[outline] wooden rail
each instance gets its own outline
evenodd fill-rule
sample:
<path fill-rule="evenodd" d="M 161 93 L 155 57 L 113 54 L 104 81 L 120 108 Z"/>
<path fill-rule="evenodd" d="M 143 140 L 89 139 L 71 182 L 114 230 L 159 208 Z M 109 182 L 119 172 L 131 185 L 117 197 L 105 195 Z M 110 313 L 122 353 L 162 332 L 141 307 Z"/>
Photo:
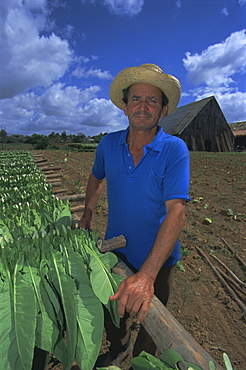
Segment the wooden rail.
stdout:
<path fill-rule="evenodd" d="M 204 370 L 209 370 L 209 361 L 215 362 L 216 370 L 223 370 L 222 368 L 187 331 L 173 316 L 168 310 L 160 301 L 156 296 L 153 296 L 149 309 L 148 315 L 142 324 L 155 343 L 158 349 L 162 352 L 166 349 L 171 348 L 179 353 L 183 357 L 185 361 L 192 363 L 200 367 Z M 133 273 L 121 260 L 113 269 L 112 271 L 125 277 L 131 276 Z M 123 246 L 124 242 L 121 235 L 119 241 L 115 237 L 112 243 L 106 240 L 108 246 L 106 247 L 104 243 L 102 243 L 103 251 L 112 251 L 113 249 L 117 249 Z"/>

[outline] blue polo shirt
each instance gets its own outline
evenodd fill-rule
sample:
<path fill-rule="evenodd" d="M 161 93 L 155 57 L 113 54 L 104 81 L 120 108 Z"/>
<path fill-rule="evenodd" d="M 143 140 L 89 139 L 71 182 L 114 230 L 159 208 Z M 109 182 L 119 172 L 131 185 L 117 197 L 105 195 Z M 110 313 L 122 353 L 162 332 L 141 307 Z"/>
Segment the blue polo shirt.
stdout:
<path fill-rule="evenodd" d="M 189 183 L 189 154 L 186 144 L 179 138 L 167 134 L 158 126 L 158 131 L 152 142 L 144 147 L 144 153 L 138 164 L 134 166 L 133 159 L 128 147 L 127 141 L 128 129 L 108 134 L 104 136 L 97 148 L 92 174 L 98 179 L 102 179 L 106 177 L 108 198 L 108 223 L 105 238 L 111 238 L 123 234 L 126 239 L 126 247 L 117 251 L 124 254 L 126 261 L 137 269 L 139 269 L 147 257 L 154 243 L 158 230 L 166 215 L 165 201 L 176 199 L 190 200 L 188 195 Z M 174 265 L 180 258 L 180 244 L 178 240 L 175 247 L 164 266 Z"/>

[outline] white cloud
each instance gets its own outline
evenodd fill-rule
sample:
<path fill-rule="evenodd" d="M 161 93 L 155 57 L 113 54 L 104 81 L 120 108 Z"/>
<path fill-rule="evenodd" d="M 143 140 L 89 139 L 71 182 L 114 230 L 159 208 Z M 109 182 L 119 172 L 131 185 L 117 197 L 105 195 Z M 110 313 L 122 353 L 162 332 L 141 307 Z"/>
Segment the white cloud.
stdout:
<path fill-rule="evenodd" d="M 128 16 L 132 17 L 138 15 L 141 11 L 145 0 L 81 0 L 82 3 L 88 2 L 92 4 L 99 3 L 101 3 L 107 7 L 110 11 L 113 14 L 121 16 Z"/>
<path fill-rule="evenodd" d="M 4 11 L 1 18 L 0 29 L 1 36 L 0 41 L 1 56 L 0 63 L 0 98 L 7 98 L 12 97 L 19 93 L 27 91 L 31 88 L 39 86 L 49 86 L 52 82 L 57 80 L 64 75 L 72 60 L 72 52 L 69 47 L 67 40 L 63 40 L 54 34 L 47 37 L 39 35 L 39 27 L 44 26 L 45 22 L 45 15 L 43 11 L 45 0 L 35 1 L 35 10 L 39 10 L 39 17 L 34 17 L 29 9 L 34 9 L 31 1 L 24 2 L 15 0 L 3 0 L 2 7 Z"/>
<path fill-rule="evenodd" d="M 177 0 L 176 3 L 176 8 L 181 8 L 182 6 L 182 4 L 181 0 Z"/>
<path fill-rule="evenodd" d="M 111 12 L 118 15 L 127 15 L 131 17 L 132 17 L 140 13 L 144 4 L 144 0 L 103 0 L 104 4 L 108 7 Z"/>
<path fill-rule="evenodd" d="M 228 16 L 229 15 L 228 8 L 225 6 L 221 11 L 223 15 Z"/>
<path fill-rule="evenodd" d="M 186 94 L 190 94 L 198 100 L 209 96 L 214 95 L 219 103 L 229 123 L 237 120 L 237 121 L 245 119 L 246 113 L 246 92 L 240 91 L 237 82 L 239 77 L 244 78 L 246 70 L 246 33 L 245 29 L 231 34 L 226 40 L 220 43 L 210 46 L 199 54 L 192 55 L 188 52 L 183 60 L 184 66 L 188 72 L 187 77 L 190 82 L 198 87 L 192 90 L 186 91 Z"/>
<path fill-rule="evenodd" d="M 34 133 L 50 134 L 52 132 L 61 132 L 65 130 L 68 133 L 73 133 L 82 132 L 86 135 L 91 135 L 98 134 L 99 131 L 104 132 L 120 129 L 126 127 L 126 119 L 122 112 L 113 105 L 109 100 L 96 98 L 96 94 L 100 89 L 97 85 L 81 90 L 74 86 L 66 86 L 60 83 L 53 85 L 41 95 L 37 95 L 33 92 L 18 95 L 11 99 L 6 99 L 0 100 L 0 119 L 3 129 L 5 129 L 9 135 L 16 133 L 27 135 Z"/>
<path fill-rule="evenodd" d="M 239 0 L 239 3 L 242 7 L 242 5 L 246 4 L 246 0 Z"/>
<path fill-rule="evenodd" d="M 246 116 L 246 92 L 242 92 L 235 89 L 229 89 L 221 87 L 222 88 L 213 89 L 209 87 L 201 87 L 193 90 L 190 90 L 183 95 L 186 96 L 193 96 L 196 100 L 200 100 L 210 96 L 214 96 L 219 104 L 229 124 L 230 123 L 240 121 L 244 121 Z"/>
<path fill-rule="evenodd" d="M 188 52 L 186 53 L 186 57 L 183 61 L 184 65 L 188 72 L 188 78 L 190 82 L 196 85 L 203 83 L 207 84 L 209 86 L 218 86 L 222 85 L 227 86 L 233 83 L 232 76 L 237 73 L 242 73 L 246 65 L 246 30 L 242 30 L 231 34 L 231 35 L 223 42 L 210 46 L 199 54 L 192 55 Z"/>
<path fill-rule="evenodd" d="M 101 71 L 101 69 L 97 69 L 93 67 L 92 66 L 89 70 L 85 70 L 87 69 L 83 67 L 79 67 L 71 73 L 73 75 L 78 78 L 84 78 L 95 77 L 101 79 L 111 79 L 112 77 L 112 76 L 109 71 Z"/>
<path fill-rule="evenodd" d="M 47 18 L 49 12 L 46 8 L 47 0 L 25 0 L 1 0 L 0 7 L 0 34 L 4 36 L 0 40 L 1 57 L 0 62 L 0 119 L 1 125 L 9 135 L 18 133 L 28 135 L 34 132 L 48 134 L 53 131 L 58 132 L 65 130 L 70 133 L 82 132 L 87 135 L 98 134 L 98 127 L 103 132 L 107 132 L 125 125 L 125 119 L 123 115 L 110 101 L 97 98 L 97 93 L 102 89 L 97 85 L 92 85 L 86 88 L 66 85 L 61 79 L 68 70 L 71 64 L 79 66 L 72 74 L 84 79 L 94 78 L 101 79 L 111 79 L 112 77 L 109 71 L 104 71 L 99 68 L 93 67 L 85 69 L 80 65 L 99 60 L 98 55 L 84 56 L 75 56 L 69 46 L 69 42 L 53 33 L 47 36 L 41 35 L 44 30 L 46 35 L 56 26 L 52 19 Z M 73 32 L 73 27 L 68 25 L 63 33 L 69 38 Z M 50 7 L 65 6 L 62 2 L 56 3 L 57 0 L 53 0 L 48 3 Z"/>

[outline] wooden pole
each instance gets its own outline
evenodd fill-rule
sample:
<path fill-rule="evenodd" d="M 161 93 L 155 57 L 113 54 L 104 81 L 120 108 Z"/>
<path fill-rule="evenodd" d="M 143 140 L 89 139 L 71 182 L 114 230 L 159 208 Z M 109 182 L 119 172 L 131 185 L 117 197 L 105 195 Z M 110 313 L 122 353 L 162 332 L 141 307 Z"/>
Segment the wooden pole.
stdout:
<path fill-rule="evenodd" d="M 71 194 L 73 195 L 69 195 L 61 196 L 60 199 L 63 200 L 76 201 L 85 200 L 85 194 Z"/>
<path fill-rule="evenodd" d="M 149 309 L 148 315 L 142 324 L 158 348 L 162 352 L 166 349 L 171 348 L 179 353 L 183 357 L 185 361 L 190 362 L 200 367 L 204 370 L 209 370 L 209 361 L 215 362 L 216 370 L 223 370 L 221 366 L 213 359 L 179 323 L 159 300 L 156 296 L 153 296 Z M 134 273 L 121 261 L 113 268 L 113 272 L 117 273 L 125 277 L 131 276 Z"/>

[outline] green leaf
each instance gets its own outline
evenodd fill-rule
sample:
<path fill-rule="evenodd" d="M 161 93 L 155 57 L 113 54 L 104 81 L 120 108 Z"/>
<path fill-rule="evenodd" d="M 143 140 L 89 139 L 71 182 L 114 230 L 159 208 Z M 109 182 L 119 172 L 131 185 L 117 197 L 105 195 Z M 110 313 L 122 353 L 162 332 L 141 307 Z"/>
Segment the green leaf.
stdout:
<path fill-rule="evenodd" d="M 49 275 L 51 280 L 60 296 L 65 317 L 66 321 L 66 334 L 68 354 L 68 359 L 66 364 L 63 364 L 66 369 L 70 370 L 75 357 L 75 353 L 77 337 L 76 312 L 74 300 L 75 286 L 74 280 L 69 276 L 65 273 L 65 269 L 63 268 L 61 263 L 62 259 L 60 252 L 51 251 L 51 255 L 53 266 L 51 270 Z"/>
<path fill-rule="evenodd" d="M 160 365 L 163 367 L 158 367 L 153 363 L 152 363 L 145 357 L 143 357 L 143 352 L 141 352 L 139 356 L 132 359 L 131 364 L 133 370 L 161 370 L 159 369 L 166 370 L 172 370 L 163 364 Z M 159 362 L 161 363 L 160 359 Z"/>
<path fill-rule="evenodd" d="M 49 317 L 43 303 L 43 298 L 41 294 L 40 289 L 41 278 L 37 274 L 37 269 L 32 267 L 28 265 L 29 270 L 31 279 L 34 289 L 36 297 L 37 302 L 37 306 L 38 312 L 36 318 L 36 326 L 35 345 L 39 348 L 49 352 L 53 352 L 53 340 L 52 342 L 53 337 L 54 325 L 52 321 Z"/>
<path fill-rule="evenodd" d="M 78 364 L 83 370 L 92 369 L 94 365 L 100 350 L 103 331 L 104 318 L 102 305 L 100 301 L 94 293 L 91 286 L 89 278 L 86 271 L 86 268 L 79 254 L 70 250 L 69 256 L 70 262 L 71 273 L 75 280 L 76 284 L 76 289 L 74 298 L 75 300 L 77 320 L 77 344 L 75 357 Z"/>
<path fill-rule="evenodd" d="M 201 370 L 201 368 L 191 363 L 184 361 L 183 357 L 177 352 L 175 350 L 171 349 L 167 349 L 165 350 L 164 350 L 161 356 L 161 360 L 167 365 L 174 369 L 177 369 L 177 363 L 180 361 L 184 362 L 187 368 L 191 368 L 193 370 Z"/>
<path fill-rule="evenodd" d="M 56 218 L 55 223 L 55 227 L 60 228 L 62 225 L 67 226 L 71 226 L 72 222 L 72 216 L 69 208 L 67 207 L 60 212 Z"/>
<path fill-rule="evenodd" d="M 90 278 L 91 284 L 93 288 L 94 292 L 103 304 L 107 304 L 109 300 L 109 297 L 114 294 L 117 287 L 115 282 L 111 275 L 111 273 L 104 265 L 102 261 L 98 255 L 95 252 L 91 251 L 90 268 L 91 269 Z"/>
<path fill-rule="evenodd" d="M 1 320 L 0 331 L 0 349 L 1 369 L 7 370 L 16 369 L 25 370 L 22 365 L 17 348 L 17 345 L 15 335 L 15 329 L 13 325 L 12 314 L 13 314 L 12 309 L 12 298 L 10 294 L 9 283 L 7 280 L 1 284 L 0 289 L 0 298 L 1 296 L 0 303 Z"/>
<path fill-rule="evenodd" d="M 74 296 L 75 300 L 77 313 L 77 327 L 78 325 L 77 334 L 77 344 L 75 357 L 78 365 L 81 369 L 86 370 L 91 370 L 95 363 L 99 353 L 101 346 L 103 332 L 104 322 L 104 317 L 102 305 L 98 298 L 95 295 L 90 285 L 84 284 L 81 286 L 80 284 Z"/>
<path fill-rule="evenodd" d="M 101 262 L 103 263 L 105 267 L 109 270 L 115 266 L 118 262 L 118 258 L 117 257 L 114 253 L 108 252 L 106 253 L 102 253 L 99 255 L 100 257 Z"/>
<path fill-rule="evenodd" d="M 53 346 L 53 350 L 51 351 L 61 363 L 66 364 L 68 360 L 67 357 L 67 348 L 65 344 L 63 336 L 64 324 L 64 317 L 62 313 L 62 309 L 55 293 L 46 279 L 42 278 L 40 285 L 40 290 L 44 306 L 49 317 L 53 323 L 52 342 Z"/>
<path fill-rule="evenodd" d="M 212 370 L 216 370 L 216 367 L 213 361 L 209 361 L 209 369 Z"/>
<path fill-rule="evenodd" d="M 165 364 L 175 369 L 176 365 L 179 361 L 184 361 L 181 355 L 177 352 L 172 349 L 167 349 L 165 350 L 164 350 L 160 358 Z"/>
<path fill-rule="evenodd" d="M 185 272 L 185 267 L 184 269 L 183 265 L 181 261 L 178 261 L 176 264 L 176 268 L 181 271 L 184 272 Z"/>
<path fill-rule="evenodd" d="M 16 338 L 14 347 L 17 347 L 17 351 L 20 357 L 21 364 L 25 370 L 31 369 L 33 357 L 35 342 L 36 314 L 36 300 L 34 290 L 31 281 L 29 281 L 27 274 L 22 275 L 19 270 L 19 265 L 17 264 L 14 274 L 13 281 L 13 325 L 15 329 L 15 336 Z M 12 352 L 11 347 L 10 350 Z M 23 275 L 25 278 L 24 280 Z"/>
<path fill-rule="evenodd" d="M 223 353 L 223 358 L 226 370 L 233 370 L 230 360 L 227 354 L 225 353 Z"/>
<path fill-rule="evenodd" d="M 187 370 L 203 370 L 201 368 L 194 364 L 184 361 L 187 367 Z"/>
<path fill-rule="evenodd" d="M 111 366 L 107 367 L 99 367 L 101 368 L 97 367 L 96 369 L 101 370 L 122 370 L 117 366 Z"/>

